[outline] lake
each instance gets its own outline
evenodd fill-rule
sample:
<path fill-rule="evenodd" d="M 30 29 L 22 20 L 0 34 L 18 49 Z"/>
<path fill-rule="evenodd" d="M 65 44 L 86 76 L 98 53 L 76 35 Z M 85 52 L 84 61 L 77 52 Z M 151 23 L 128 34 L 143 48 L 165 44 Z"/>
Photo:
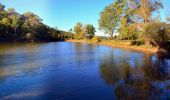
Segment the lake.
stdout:
<path fill-rule="evenodd" d="M 170 99 L 170 60 L 166 59 L 159 59 L 156 55 L 147 53 L 117 48 L 113 48 L 105 46 L 99 45 L 80 43 L 54 42 L 50 43 L 34 43 L 12 44 L 0 44 L 0 100 L 67 100 L 106 100 L 123 99 L 144 100 L 148 99 L 159 100 L 166 100 Z"/>

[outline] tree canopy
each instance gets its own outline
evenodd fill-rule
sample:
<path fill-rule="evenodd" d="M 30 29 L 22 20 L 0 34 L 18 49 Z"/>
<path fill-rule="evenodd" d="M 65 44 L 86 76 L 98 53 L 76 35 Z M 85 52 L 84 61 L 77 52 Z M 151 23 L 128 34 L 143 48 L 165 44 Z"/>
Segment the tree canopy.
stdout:
<path fill-rule="evenodd" d="M 114 4 L 111 4 L 105 8 L 103 12 L 101 12 L 99 22 L 99 28 L 100 30 L 104 30 L 105 34 L 109 34 L 111 37 L 112 39 L 113 37 L 113 36 L 117 26 L 118 26 L 118 20 L 119 18 L 117 14 L 116 13 L 116 9 L 117 11 L 116 6 L 118 5 Z"/>
<path fill-rule="evenodd" d="M 160 48 L 169 49 L 169 47 L 167 46 L 170 40 L 169 36 L 170 32 L 169 29 L 170 29 L 168 20 L 169 22 L 169 17 L 166 18 L 167 22 L 164 22 L 160 20 L 160 15 L 159 10 L 163 8 L 163 5 L 161 0 L 116 0 L 111 4 L 109 5 L 101 12 L 99 22 L 100 29 L 104 31 L 106 33 L 104 34 L 109 34 L 113 40 L 113 36 L 115 32 L 119 33 L 119 39 L 128 40 L 134 40 L 141 39 L 145 41 L 147 43 L 145 44 L 150 44 L 152 42 Z"/>
<path fill-rule="evenodd" d="M 81 39 L 85 38 L 92 39 L 94 36 L 96 31 L 94 26 L 90 24 L 84 25 L 82 23 L 78 22 L 75 26 L 74 28 L 75 36 L 76 39 Z"/>
<path fill-rule="evenodd" d="M 99 24 L 101 30 L 105 30 L 103 31 L 107 34 L 109 34 L 112 39 L 115 32 L 119 32 L 121 38 L 126 39 L 134 39 L 133 37 L 135 37 L 135 39 L 139 32 L 136 31 L 144 31 L 145 26 L 150 22 L 154 16 L 152 16 L 152 13 L 156 13 L 160 8 L 163 8 L 163 6 L 160 0 L 115 0 L 112 4 L 108 5 L 100 15 Z M 135 31 L 130 31 L 133 29 Z M 137 34 L 135 34 L 136 32 Z"/>
<path fill-rule="evenodd" d="M 94 26 L 90 24 L 88 24 L 84 26 L 83 29 L 84 36 L 89 39 L 92 39 L 94 36 L 96 31 Z"/>
<path fill-rule="evenodd" d="M 14 8 L 7 8 L 9 9 L 5 10 L 5 5 L 1 4 L 0 5 L 0 42 L 4 42 L 21 41 L 53 41 L 62 40 L 69 36 L 68 35 L 67 32 L 61 31 L 57 30 L 59 29 L 52 28 L 42 23 L 42 19 L 37 15 L 31 12 L 26 12 L 22 14 L 20 14 L 17 12 L 16 12 Z"/>

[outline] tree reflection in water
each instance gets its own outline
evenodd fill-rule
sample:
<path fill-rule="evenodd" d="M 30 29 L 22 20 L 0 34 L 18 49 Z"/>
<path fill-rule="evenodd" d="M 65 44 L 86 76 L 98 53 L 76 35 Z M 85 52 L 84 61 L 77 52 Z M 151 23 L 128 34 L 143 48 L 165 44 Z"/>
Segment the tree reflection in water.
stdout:
<path fill-rule="evenodd" d="M 111 55 L 107 56 L 107 59 L 101 59 L 100 69 L 102 78 L 106 81 L 107 84 L 115 86 L 114 87 L 114 94 L 116 95 L 117 99 L 143 100 L 154 99 L 154 100 L 161 99 L 170 99 L 170 64 L 169 66 L 170 61 L 166 59 L 159 59 L 154 56 L 148 54 L 144 54 L 140 57 L 144 59 L 135 58 L 135 59 L 128 55 L 124 55 L 124 57 L 120 57 L 116 55 L 115 56 L 113 52 L 113 55 Z"/>

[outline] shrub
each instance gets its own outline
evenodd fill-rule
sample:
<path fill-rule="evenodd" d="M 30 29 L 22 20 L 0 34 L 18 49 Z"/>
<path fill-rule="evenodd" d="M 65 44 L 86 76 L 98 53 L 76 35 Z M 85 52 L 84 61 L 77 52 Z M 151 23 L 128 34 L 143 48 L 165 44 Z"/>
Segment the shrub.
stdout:
<path fill-rule="evenodd" d="M 162 22 L 153 22 L 149 24 L 148 24 L 146 28 L 145 27 L 145 31 L 143 35 L 147 41 L 149 41 L 155 43 L 159 48 L 168 49 L 168 45 L 170 37 L 169 35 L 169 31 L 170 25 Z"/>
<path fill-rule="evenodd" d="M 94 36 L 92 39 L 93 42 L 99 43 L 101 40 L 99 36 Z"/>
<path fill-rule="evenodd" d="M 120 36 L 119 37 L 123 40 L 136 40 L 139 36 L 140 32 L 136 27 L 132 26 L 127 26 L 129 27 L 123 27 L 119 30 Z"/>
<path fill-rule="evenodd" d="M 138 45 L 136 46 L 144 45 L 146 43 L 144 41 L 140 40 L 133 40 L 131 43 L 131 45 Z"/>

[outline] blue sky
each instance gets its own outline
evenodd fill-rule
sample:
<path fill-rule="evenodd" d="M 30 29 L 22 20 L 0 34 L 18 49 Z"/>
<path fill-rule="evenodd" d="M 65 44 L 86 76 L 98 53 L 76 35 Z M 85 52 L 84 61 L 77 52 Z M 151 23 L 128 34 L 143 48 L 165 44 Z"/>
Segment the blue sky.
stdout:
<path fill-rule="evenodd" d="M 109 4 L 113 2 L 115 0 L 0 0 L 0 3 L 4 4 L 6 7 L 7 8 L 15 8 L 17 12 L 21 13 L 21 14 L 25 12 L 30 11 L 38 15 L 42 18 L 44 23 L 52 27 L 53 27 L 57 26 L 59 29 L 67 31 L 71 28 L 75 27 L 74 26 L 77 22 L 81 22 L 84 24 L 93 24 L 97 29 L 98 27 L 98 21 L 100 12 Z M 170 8 L 168 8 L 170 4 L 170 0 L 163 0 L 165 7 L 165 9 L 170 9 Z M 161 12 L 163 16 L 163 14 L 167 14 L 169 12 L 166 10 L 162 10 Z M 96 34 L 101 35 L 101 31 Z"/>

